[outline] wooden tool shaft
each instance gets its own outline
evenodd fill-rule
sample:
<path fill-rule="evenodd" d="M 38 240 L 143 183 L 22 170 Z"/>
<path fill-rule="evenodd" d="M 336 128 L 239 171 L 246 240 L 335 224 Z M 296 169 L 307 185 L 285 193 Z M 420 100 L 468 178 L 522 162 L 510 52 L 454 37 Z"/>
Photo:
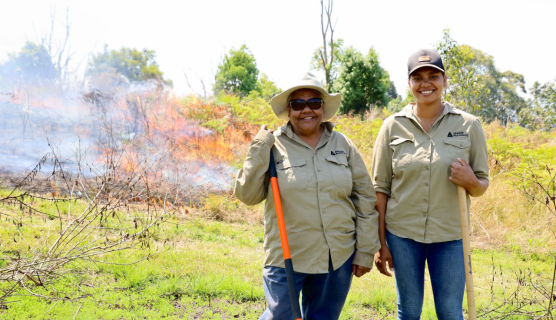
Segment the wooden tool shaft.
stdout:
<path fill-rule="evenodd" d="M 473 276 L 471 258 L 469 225 L 466 190 L 462 187 L 458 186 L 458 191 L 460 212 L 462 235 L 463 251 L 464 255 L 466 287 L 467 295 L 469 320 L 476 320 L 476 310 L 474 292 Z"/>

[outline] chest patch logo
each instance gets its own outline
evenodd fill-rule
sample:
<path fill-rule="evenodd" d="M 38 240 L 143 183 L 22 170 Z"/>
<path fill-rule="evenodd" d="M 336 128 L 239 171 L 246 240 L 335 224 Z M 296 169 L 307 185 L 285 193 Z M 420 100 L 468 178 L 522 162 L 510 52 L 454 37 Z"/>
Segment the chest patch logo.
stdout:
<path fill-rule="evenodd" d="M 331 151 L 331 155 L 336 155 L 341 154 L 346 155 L 347 153 L 345 151 L 341 150 L 337 150 L 335 151 Z"/>
<path fill-rule="evenodd" d="M 457 132 L 448 132 L 448 133 L 447 137 L 468 137 L 469 135 L 468 133 L 461 131 Z"/>
<path fill-rule="evenodd" d="M 278 165 L 284 162 L 285 160 L 286 159 L 282 159 L 277 162 L 275 163 Z"/>

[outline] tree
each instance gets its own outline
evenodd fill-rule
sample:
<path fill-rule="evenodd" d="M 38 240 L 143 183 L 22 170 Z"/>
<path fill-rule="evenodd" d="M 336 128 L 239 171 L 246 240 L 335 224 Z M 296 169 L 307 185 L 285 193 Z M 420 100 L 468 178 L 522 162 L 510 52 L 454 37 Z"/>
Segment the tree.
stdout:
<path fill-rule="evenodd" d="M 546 131 L 556 128 L 556 79 L 541 85 L 539 82 L 535 82 L 532 88 L 530 88 L 531 97 L 528 101 L 528 107 L 521 109 L 519 114 L 520 124 L 525 127 L 534 130 L 540 129 Z"/>
<path fill-rule="evenodd" d="M 459 45 L 451 37 L 448 29 L 445 29 L 443 40 L 436 44 L 436 49 L 442 56 L 449 85 L 446 90 L 446 99 L 459 108 L 466 111 L 480 116 L 488 122 L 498 119 L 504 124 L 510 121 L 515 122 L 520 110 L 526 106 L 525 100 L 519 94 L 525 92 L 525 82 L 522 75 L 509 71 L 502 72 L 496 69 L 493 57 L 479 50 L 467 45 Z"/>
<path fill-rule="evenodd" d="M 396 113 L 400 111 L 406 106 L 410 103 L 415 102 L 415 100 L 410 88 L 408 87 L 407 86 L 404 99 L 399 95 L 395 98 L 390 100 L 386 109 L 390 114 Z"/>
<path fill-rule="evenodd" d="M 437 43 L 435 50 L 442 56 L 442 58 L 446 74 L 449 80 L 449 85 L 446 89 L 445 94 L 445 99 L 449 101 L 455 106 L 470 112 L 480 107 L 476 105 L 476 100 L 480 94 L 480 89 L 477 83 L 477 75 L 474 68 L 470 67 L 474 58 L 474 53 L 471 47 L 463 45 L 458 45 L 456 41 L 450 37 L 449 29 L 445 29 L 443 39 Z"/>
<path fill-rule="evenodd" d="M 328 0 L 328 6 L 324 5 L 323 0 L 320 0 L 321 8 L 321 30 L 323 42 L 323 46 L 317 49 L 314 54 L 312 61 L 313 68 L 324 71 L 325 77 L 325 85 L 328 91 L 332 93 L 333 87 L 333 83 L 335 78 L 336 72 L 339 68 L 339 59 L 342 54 L 341 50 L 343 43 L 342 39 L 339 39 L 335 44 L 333 36 L 335 28 L 335 23 L 332 25 L 332 20 L 333 0 Z"/>
<path fill-rule="evenodd" d="M 32 85 L 43 86 L 55 83 L 58 73 L 45 46 L 27 41 L 19 53 L 8 53 L 8 61 L 0 66 L 0 75 L 4 82 L 16 81 Z"/>
<path fill-rule="evenodd" d="M 214 89 L 215 94 L 217 94 L 221 91 L 224 91 L 228 93 L 237 94 L 241 96 L 246 96 L 253 90 L 257 90 L 257 80 L 259 72 L 256 65 L 256 61 L 254 56 L 244 43 L 238 50 L 231 49 L 229 53 L 224 58 L 222 62 L 218 67 Z"/>
<path fill-rule="evenodd" d="M 390 86 L 389 74 L 379 65 L 378 56 L 375 50 L 371 48 L 366 57 L 352 47 L 348 47 L 342 56 L 340 72 L 338 77 L 334 83 L 334 91 L 342 93 L 342 102 L 340 110 L 344 114 L 352 111 L 358 114 L 362 114 L 369 109 L 373 105 L 382 107 L 386 106 L 389 100 L 388 93 Z"/>
<path fill-rule="evenodd" d="M 109 51 L 105 45 L 104 51 L 93 56 L 89 63 L 87 75 L 92 77 L 99 76 L 103 73 L 113 71 L 125 77 L 130 82 L 137 82 L 149 80 L 154 80 L 160 83 L 172 87 L 172 81 L 164 79 L 163 74 L 155 60 L 156 56 L 155 51 L 146 49 L 140 50 L 124 47 L 119 50 L 113 50 Z"/>
<path fill-rule="evenodd" d="M 55 26 L 56 17 L 55 10 L 51 8 L 51 21 L 50 32 L 43 36 L 40 41 L 41 45 L 45 47 L 52 62 L 54 64 L 58 80 L 60 85 L 67 85 L 67 81 L 69 73 L 69 63 L 73 54 L 70 51 L 69 39 L 70 35 L 69 9 L 66 9 L 66 20 L 64 25 L 65 33 L 63 40 L 57 40 L 53 41 L 53 37 Z"/>
<path fill-rule="evenodd" d="M 67 88 L 70 84 L 68 80 L 70 74 L 69 65 L 72 55 L 69 42 L 70 34 L 69 12 L 66 10 L 66 17 L 64 26 L 64 37 L 60 39 L 54 37 L 54 32 L 56 24 L 56 20 L 55 9 L 51 10 L 50 30 L 35 41 L 27 41 L 19 52 L 8 54 L 8 59 L 5 63 L 0 65 L 0 76 L 2 84 L 24 83 L 52 93 Z"/>
<path fill-rule="evenodd" d="M 480 95 L 477 100 L 477 105 L 481 106 L 477 111 L 478 115 L 488 122 L 498 120 L 505 124 L 509 122 L 517 122 L 520 111 L 527 106 L 525 100 L 519 93 L 526 93 L 524 76 L 510 71 L 501 72 L 494 68 L 494 64 L 491 56 L 488 56 L 487 63 L 483 65 L 489 66 L 490 73 L 479 76 L 478 81 L 481 84 Z"/>
<path fill-rule="evenodd" d="M 269 80 L 268 76 L 266 74 L 262 73 L 258 82 L 257 83 L 257 90 L 261 95 L 264 99 L 269 100 L 275 95 L 281 92 L 281 89 L 277 87 L 275 83 L 273 81 Z"/>
<path fill-rule="evenodd" d="M 399 96 L 397 92 L 397 90 L 393 81 L 390 81 L 389 87 L 387 93 L 388 97 L 391 99 L 397 99 Z"/>

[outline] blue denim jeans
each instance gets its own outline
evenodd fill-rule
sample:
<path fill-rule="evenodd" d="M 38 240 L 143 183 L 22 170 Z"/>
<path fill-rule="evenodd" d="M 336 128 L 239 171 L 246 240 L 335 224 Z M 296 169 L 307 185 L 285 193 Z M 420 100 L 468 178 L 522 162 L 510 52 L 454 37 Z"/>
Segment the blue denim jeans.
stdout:
<path fill-rule="evenodd" d="M 420 319 L 423 303 L 425 262 L 427 262 L 434 298 L 436 313 L 439 320 L 463 320 L 462 305 L 465 287 L 465 276 L 462 240 L 426 244 L 395 236 L 386 230 L 386 241 L 393 257 L 394 271 L 398 300 L 398 320 L 416 320 Z"/>
<path fill-rule="evenodd" d="M 308 274 L 295 272 L 294 275 L 296 283 L 297 291 L 301 291 L 301 311 L 303 320 L 315 320 L 338 319 L 344 304 L 351 285 L 352 277 L 351 272 L 352 268 L 353 254 L 341 267 L 334 271 L 330 261 L 329 268 L 329 272 L 325 274 Z M 292 309 L 290 301 L 286 273 L 284 268 L 269 266 L 263 268 L 263 282 L 265 294 L 268 303 L 268 307 L 259 320 L 270 320 L 274 319 L 285 320 L 293 319 Z"/>

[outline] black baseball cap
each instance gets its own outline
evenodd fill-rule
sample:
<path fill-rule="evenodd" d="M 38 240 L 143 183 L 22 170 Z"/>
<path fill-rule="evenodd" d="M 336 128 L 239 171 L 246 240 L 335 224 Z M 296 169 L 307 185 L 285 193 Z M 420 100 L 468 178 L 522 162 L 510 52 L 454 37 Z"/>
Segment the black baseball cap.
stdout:
<path fill-rule="evenodd" d="M 420 49 L 409 57 L 407 65 L 408 67 L 408 77 L 413 72 L 418 69 L 424 67 L 432 67 L 437 69 L 444 73 L 445 73 L 443 63 L 440 55 L 436 51 L 428 49 Z"/>

